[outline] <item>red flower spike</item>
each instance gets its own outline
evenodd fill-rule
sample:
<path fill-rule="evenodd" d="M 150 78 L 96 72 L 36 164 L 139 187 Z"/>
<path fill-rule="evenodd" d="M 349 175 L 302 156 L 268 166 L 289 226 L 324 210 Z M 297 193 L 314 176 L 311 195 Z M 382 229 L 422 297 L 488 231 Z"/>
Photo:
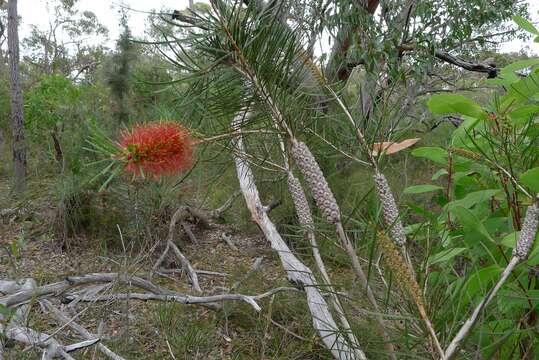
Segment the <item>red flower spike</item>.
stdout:
<path fill-rule="evenodd" d="M 194 143 L 190 136 L 189 131 L 177 123 L 169 122 L 161 122 L 134 126 L 132 130 L 122 132 L 120 144 L 122 152 L 121 159 L 127 163 L 125 171 L 138 175 L 149 174 L 154 177 L 174 175 L 189 168 L 191 164 Z"/>

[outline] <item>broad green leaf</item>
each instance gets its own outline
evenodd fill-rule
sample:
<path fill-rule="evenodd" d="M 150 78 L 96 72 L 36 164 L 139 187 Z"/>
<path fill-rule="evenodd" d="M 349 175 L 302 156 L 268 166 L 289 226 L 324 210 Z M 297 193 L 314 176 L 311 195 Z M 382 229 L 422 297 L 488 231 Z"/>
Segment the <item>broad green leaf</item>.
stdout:
<path fill-rule="evenodd" d="M 528 121 L 535 115 L 539 114 L 539 105 L 523 105 L 525 106 L 520 106 L 513 111 L 508 114 L 509 117 L 514 125 L 519 126 L 524 125 Z"/>
<path fill-rule="evenodd" d="M 414 234 L 415 233 L 421 229 L 424 225 L 423 223 L 414 223 L 416 224 L 411 224 L 404 227 L 404 231 L 406 235 Z"/>
<path fill-rule="evenodd" d="M 440 169 L 432 176 L 431 180 L 435 181 L 436 180 L 440 178 L 440 177 L 448 174 L 448 171 L 445 169 Z"/>
<path fill-rule="evenodd" d="M 451 141 L 451 146 L 456 147 L 460 147 L 467 148 L 469 147 L 471 130 L 475 129 L 480 122 L 479 118 L 464 116 L 463 118 L 463 122 L 453 133 Z"/>
<path fill-rule="evenodd" d="M 489 84 L 499 85 L 503 85 L 507 86 L 516 82 L 521 79 L 515 72 L 518 70 L 520 70 L 534 66 L 539 64 L 539 58 L 532 58 L 514 62 L 508 65 L 501 69 L 500 73 L 498 77 L 494 79 L 490 79 Z M 506 108 L 505 104 L 499 109 L 505 110 Z"/>
<path fill-rule="evenodd" d="M 533 24 L 526 19 L 518 15 L 514 15 L 512 18 L 513 20 L 519 27 L 528 32 L 535 35 L 539 35 L 539 30 L 537 30 Z"/>
<path fill-rule="evenodd" d="M 440 147 L 419 147 L 421 148 L 414 149 L 411 153 L 413 156 L 425 158 L 437 163 L 444 165 L 446 165 L 447 161 L 447 151 Z"/>
<path fill-rule="evenodd" d="M 475 297 L 479 292 L 486 293 L 489 289 L 490 284 L 497 279 L 503 270 L 500 266 L 496 265 L 492 265 L 487 267 L 483 268 L 472 275 L 468 279 L 465 285 L 463 290 L 466 295 L 471 299 Z"/>
<path fill-rule="evenodd" d="M 518 70 L 524 69 L 529 67 L 534 66 L 539 64 L 539 58 L 529 58 L 531 59 L 527 59 L 514 62 L 508 65 L 501 69 L 501 74 L 506 74 L 511 73 L 511 74 Z"/>
<path fill-rule="evenodd" d="M 443 187 L 435 185 L 427 184 L 423 184 L 425 185 L 416 185 L 408 187 L 404 189 L 404 193 L 407 194 L 418 194 L 422 193 L 435 191 L 444 189 L 443 188 Z"/>
<path fill-rule="evenodd" d="M 489 241 L 494 242 L 494 240 L 484 226 L 482 222 L 478 219 L 474 213 L 467 209 L 461 206 L 458 206 L 451 210 L 456 216 L 459 222 L 464 229 L 466 235 L 477 234 L 482 238 Z"/>
<path fill-rule="evenodd" d="M 434 114 L 459 113 L 460 114 L 476 118 L 482 117 L 484 113 L 480 106 L 468 97 L 461 94 L 437 94 L 430 98 L 427 104 L 430 111 Z"/>
<path fill-rule="evenodd" d="M 514 232 L 505 236 L 500 242 L 500 244 L 506 247 L 510 248 L 514 248 L 518 237 L 519 236 L 519 232 Z"/>
<path fill-rule="evenodd" d="M 498 195 L 502 194 L 502 190 L 498 189 L 489 189 L 485 190 L 481 190 L 469 193 L 465 197 L 461 199 L 452 201 L 447 205 L 449 210 L 453 209 L 456 207 L 460 206 L 468 209 L 481 202 L 490 201 L 492 197 L 496 197 Z"/>
<path fill-rule="evenodd" d="M 415 213 L 426 218 L 434 221 L 435 219 L 435 215 L 431 212 L 420 207 L 412 203 L 407 203 L 407 206 Z"/>
<path fill-rule="evenodd" d="M 513 104 L 516 102 L 528 101 L 527 100 L 536 96 L 539 92 L 539 69 L 536 69 L 523 79 L 513 83 L 508 86 L 507 94 L 503 98 L 503 103 L 506 104 L 506 103 Z"/>
<path fill-rule="evenodd" d="M 537 167 L 529 170 L 524 173 L 520 176 L 520 179 L 523 184 L 527 186 L 535 192 L 539 192 L 539 167 Z"/>
<path fill-rule="evenodd" d="M 466 248 L 451 248 L 453 249 L 448 249 L 440 252 L 429 257 L 428 260 L 428 266 L 433 265 L 437 263 L 444 262 L 445 262 L 453 258 L 468 249 Z"/>

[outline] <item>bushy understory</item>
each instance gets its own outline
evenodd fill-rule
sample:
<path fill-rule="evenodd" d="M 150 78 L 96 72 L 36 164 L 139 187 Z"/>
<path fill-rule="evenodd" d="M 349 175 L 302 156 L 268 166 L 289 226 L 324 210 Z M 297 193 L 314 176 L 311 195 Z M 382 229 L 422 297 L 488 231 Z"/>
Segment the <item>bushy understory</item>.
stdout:
<path fill-rule="evenodd" d="M 9 88 L 0 86 L 0 156 L 0 355 L 21 359 L 65 357 L 142 359 L 170 357 L 176 359 L 533 359 L 538 356 L 539 242 L 536 238 L 539 215 L 539 59 L 522 55 L 498 54 L 492 41 L 524 32 L 539 39 L 539 30 L 522 16 L 527 12 L 518 1 L 496 0 L 499 12 L 488 11 L 482 2 L 467 1 L 482 10 L 479 17 L 460 10 L 451 1 L 405 2 L 379 5 L 377 1 L 234 2 L 215 0 L 181 11 L 152 12 L 146 39 L 132 37 L 126 8 L 121 15 L 121 36 L 114 51 L 92 46 L 70 49 L 52 39 L 41 48 L 36 34 L 26 43 L 28 55 L 21 60 L 25 126 L 28 155 L 26 192 L 11 192 L 10 109 Z M 68 15 L 88 20 L 70 37 L 102 30 L 89 14 L 79 14 L 74 4 L 62 2 L 55 11 L 57 21 Z M 9 77 L 8 68 L 0 67 L 2 77 Z M 517 26 L 507 31 L 510 18 Z M 322 44 L 330 36 L 331 47 Z"/>

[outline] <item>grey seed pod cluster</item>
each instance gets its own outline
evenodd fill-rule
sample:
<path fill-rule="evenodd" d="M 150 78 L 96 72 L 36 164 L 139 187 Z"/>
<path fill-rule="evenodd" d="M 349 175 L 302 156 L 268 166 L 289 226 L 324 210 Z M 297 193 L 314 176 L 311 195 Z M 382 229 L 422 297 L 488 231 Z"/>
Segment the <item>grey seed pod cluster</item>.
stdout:
<path fill-rule="evenodd" d="M 306 229 L 313 229 L 313 221 L 311 213 L 307 199 L 302 186 L 299 180 L 289 171 L 287 182 L 288 182 L 288 186 L 296 211 L 300 225 Z"/>
<path fill-rule="evenodd" d="M 528 256 L 532 246 L 537 233 L 539 221 L 539 208 L 536 203 L 534 203 L 528 207 L 521 231 L 515 247 L 513 251 L 513 256 L 515 256 L 524 261 Z"/>
<path fill-rule="evenodd" d="M 291 151 L 292 155 L 311 191 L 314 199 L 321 213 L 327 221 L 334 224 L 340 222 L 340 213 L 338 205 L 332 192 L 315 158 L 308 148 L 306 144 L 293 139 Z"/>
<path fill-rule="evenodd" d="M 383 217 L 386 227 L 389 228 L 391 237 L 398 246 L 404 246 L 406 242 L 406 238 L 403 226 L 399 216 L 399 212 L 395 200 L 388 183 L 384 175 L 380 173 L 376 173 L 374 176 L 375 185 L 379 199 L 382 205 Z"/>

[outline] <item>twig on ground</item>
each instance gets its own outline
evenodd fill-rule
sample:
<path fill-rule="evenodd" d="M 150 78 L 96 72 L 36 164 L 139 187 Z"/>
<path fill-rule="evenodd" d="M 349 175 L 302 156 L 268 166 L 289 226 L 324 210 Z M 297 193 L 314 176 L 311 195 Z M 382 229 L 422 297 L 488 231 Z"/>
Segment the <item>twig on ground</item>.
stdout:
<path fill-rule="evenodd" d="M 99 339 L 99 337 L 91 333 L 83 327 L 70 318 L 60 310 L 53 305 L 49 300 L 44 299 L 40 301 L 51 315 L 55 318 L 61 323 L 70 327 L 80 335 L 88 340 Z M 118 355 L 112 351 L 106 346 L 100 342 L 97 345 L 98 349 L 111 359 L 116 360 L 124 360 L 124 358 Z"/>
<path fill-rule="evenodd" d="M 241 195 L 241 191 L 237 190 L 231 195 L 229 199 L 226 200 L 222 206 L 210 212 L 211 217 L 215 219 L 219 219 L 222 218 L 223 214 L 232 207 L 233 204 L 237 197 Z"/>
<path fill-rule="evenodd" d="M 199 243 L 196 237 L 192 231 L 188 223 L 184 221 L 180 221 L 180 225 L 183 230 L 191 242 L 196 245 L 199 245 Z"/>
<path fill-rule="evenodd" d="M 236 289 L 247 279 L 255 272 L 261 267 L 264 257 L 257 257 L 248 272 L 240 279 L 233 284 L 228 291 L 232 291 Z"/>
<path fill-rule="evenodd" d="M 232 241 L 232 237 L 224 232 L 223 231 L 220 235 L 220 239 L 224 242 L 234 251 L 238 251 L 238 249 Z"/>

